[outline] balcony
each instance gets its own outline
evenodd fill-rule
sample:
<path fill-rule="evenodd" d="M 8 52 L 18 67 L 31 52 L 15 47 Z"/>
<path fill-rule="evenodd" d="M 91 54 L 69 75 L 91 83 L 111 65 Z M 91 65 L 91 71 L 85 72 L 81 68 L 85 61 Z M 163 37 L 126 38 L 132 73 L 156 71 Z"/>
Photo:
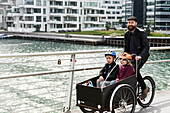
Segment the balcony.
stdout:
<path fill-rule="evenodd" d="M 86 24 L 101 24 L 97 21 L 93 21 L 87 20 L 82 23 Z"/>
<path fill-rule="evenodd" d="M 65 20 L 64 23 L 69 24 L 77 24 L 77 21 L 69 20 Z"/>
<path fill-rule="evenodd" d="M 169 11 L 167 12 L 159 11 L 161 12 L 156 12 L 156 15 L 170 15 Z"/>
<path fill-rule="evenodd" d="M 49 20 L 48 23 L 51 24 L 62 24 L 62 21 L 54 20 Z"/>
<path fill-rule="evenodd" d="M 170 19 L 168 18 L 157 18 L 156 17 L 155 22 L 170 22 Z"/>
<path fill-rule="evenodd" d="M 6 0 L 2 0 L 1 3 L 3 5 L 10 5 L 8 1 Z"/>
<path fill-rule="evenodd" d="M 66 14 L 62 12 L 55 12 L 57 13 L 52 12 L 51 11 L 50 16 L 66 16 Z"/>
<path fill-rule="evenodd" d="M 97 14 L 89 13 L 87 14 L 86 15 L 86 16 L 95 17 L 103 17 L 104 14 Z"/>

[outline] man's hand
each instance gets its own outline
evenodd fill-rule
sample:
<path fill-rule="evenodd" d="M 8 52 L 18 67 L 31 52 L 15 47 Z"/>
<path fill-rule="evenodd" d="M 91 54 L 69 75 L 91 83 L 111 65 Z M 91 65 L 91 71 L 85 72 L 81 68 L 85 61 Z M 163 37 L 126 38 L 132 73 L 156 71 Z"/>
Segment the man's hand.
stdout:
<path fill-rule="evenodd" d="M 136 55 L 135 60 L 139 60 L 143 57 L 140 56 L 137 56 Z"/>

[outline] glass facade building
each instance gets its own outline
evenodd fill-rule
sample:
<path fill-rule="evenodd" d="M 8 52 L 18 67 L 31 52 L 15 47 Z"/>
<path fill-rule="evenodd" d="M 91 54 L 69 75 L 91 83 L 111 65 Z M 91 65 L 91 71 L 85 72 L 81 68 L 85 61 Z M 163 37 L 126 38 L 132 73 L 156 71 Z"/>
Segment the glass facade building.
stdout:
<path fill-rule="evenodd" d="M 130 16 L 136 16 L 138 19 L 138 26 L 144 28 L 142 27 L 146 27 L 147 23 L 150 22 L 152 23 L 151 27 L 156 30 L 169 30 L 170 28 L 170 0 L 123 0 L 122 5 L 122 17 L 123 27 L 126 27 L 127 23 L 127 18 Z"/>
<path fill-rule="evenodd" d="M 146 10 L 147 8 L 146 19 L 146 23 L 150 21 L 152 24 L 152 28 L 158 30 L 170 30 L 170 0 L 147 0 L 147 5 Z"/>

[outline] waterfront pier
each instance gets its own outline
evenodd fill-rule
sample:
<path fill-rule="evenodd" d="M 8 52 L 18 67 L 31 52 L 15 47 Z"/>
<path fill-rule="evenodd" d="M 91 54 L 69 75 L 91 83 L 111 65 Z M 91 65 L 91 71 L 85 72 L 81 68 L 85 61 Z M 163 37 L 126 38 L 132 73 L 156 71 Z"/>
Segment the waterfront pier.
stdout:
<path fill-rule="evenodd" d="M 148 40 L 150 47 L 159 47 L 170 46 L 170 37 L 148 37 Z M 124 44 L 124 38 L 122 37 L 107 37 L 106 40 L 106 44 L 111 45 L 116 45 L 123 46 Z"/>
<path fill-rule="evenodd" d="M 105 37 L 98 35 L 86 35 L 70 34 L 52 33 L 33 33 L 15 32 L 4 32 L 4 34 L 7 34 L 14 37 L 8 37 L 11 38 L 27 39 L 36 40 L 45 40 L 49 41 L 64 42 L 75 43 L 80 44 L 97 45 L 106 45 L 123 46 L 124 44 L 124 37 L 122 36 L 103 36 Z M 161 47 L 170 46 L 170 37 L 148 37 L 148 40 L 150 47 Z"/>

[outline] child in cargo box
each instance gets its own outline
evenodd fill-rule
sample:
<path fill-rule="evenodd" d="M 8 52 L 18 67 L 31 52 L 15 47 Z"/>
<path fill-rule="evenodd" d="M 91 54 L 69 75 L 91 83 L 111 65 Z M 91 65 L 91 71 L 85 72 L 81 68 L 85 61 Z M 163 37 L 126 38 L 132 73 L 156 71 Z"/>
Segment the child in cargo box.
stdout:
<path fill-rule="evenodd" d="M 119 59 L 122 61 L 120 61 L 121 65 L 119 69 L 119 72 L 117 76 L 116 82 L 117 82 L 130 76 L 134 74 L 135 74 L 135 72 L 132 66 L 131 67 L 130 61 L 132 60 L 132 56 L 131 55 L 127 53 L 123 53 L 120 57 L 119 55 Z"/>
<path fill-rule="evenodd" d="M 101 87 L 101 86 L 103 87 L 114 83 L 117 77 L 117 75 L 119 71 L 119 66 L 117 65 L 116 64 L 114 61 L 116 57 L 116 53 L 114 51 L 110 51 L 110 50 L 106 52 L 105 55 L 107 62 L 100 72 L 99 75 L 99 80 L 98 78 L 96 82 L 97 86 L 97 87 Z M 111 73 L 109 72 L 113 69 L 113 71 Z M 106 82 L 105 80 L 106 78 Z M 109 74 L 110 73 L 110 76 Z"/>

